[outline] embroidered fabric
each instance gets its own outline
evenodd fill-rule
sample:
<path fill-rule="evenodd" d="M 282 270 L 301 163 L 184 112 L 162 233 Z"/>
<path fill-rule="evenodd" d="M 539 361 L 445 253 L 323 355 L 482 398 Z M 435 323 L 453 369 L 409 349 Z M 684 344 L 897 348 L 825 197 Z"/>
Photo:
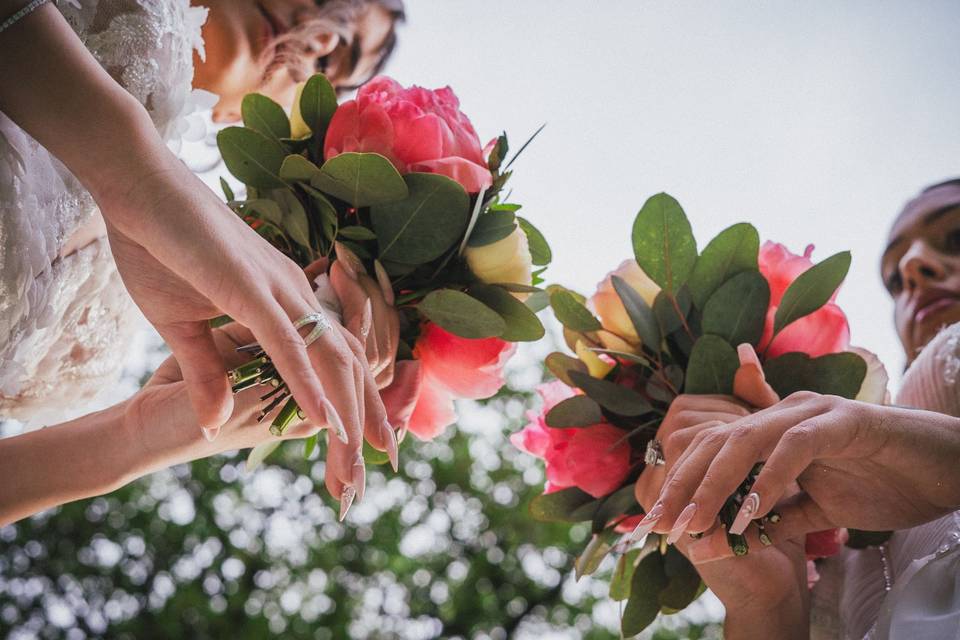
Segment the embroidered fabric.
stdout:
<path fill-rule="evenodd" d="M 960 640 L 960 512 L 954 512 L 932 522 L 906 530 L 897 531 L 885 545 L 892 585 L 888 593 L 885 587 L 883 558 L 876 548 L 857 550 L 848 549 L 823 564 L 820 581 L 814 589 L 811 622 L 811 637 L 875 640 Z M 923 350 L 905 375 L 896 404 L 960 416 L 960 384 L 956 373 L 960 370 L 960 323 L 945 329 Z"/>
<path fill-rule="evenodd" d="M 6 116 L 0 112 L 0 416 L 35 424 L 77 412 L 118 377 L 136 317 L 134 306 L 123 287 L 105 239 L 99 239 L 81 250 L 60 259 L 61 249 L 76 230 L 100 214 L 90 195 L 62 164 Z M 211 105 L 211 93 L 191 91 L 194 48 L 203 56 L 201 30 L 208 10 L 189 6 L 189 0 L 88 0 L 60 4 L 58 9 L 103 67 L 145 106 L 164 140 L 176 150 L 182 138 L 202 139 L 204 131 L 197 125 L 196 112 Z"/>

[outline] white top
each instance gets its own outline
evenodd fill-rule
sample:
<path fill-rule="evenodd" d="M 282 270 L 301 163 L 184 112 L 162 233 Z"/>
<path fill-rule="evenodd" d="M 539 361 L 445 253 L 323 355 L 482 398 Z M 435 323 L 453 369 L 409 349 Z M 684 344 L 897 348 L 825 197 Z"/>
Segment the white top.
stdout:
<path fill-rule="evenodd" d="M 954 512 L 932 522 L 909 529 L 896 531 L 882 549 L 845 550 L 839 555 L 826 561 L 821 568 L 821 579 L 813 590 L 812 637 L 877 640 L 960 640 L 960 512 Z M 905 375 L 896 404 L 960 416 L 960 323 L 943 330 L 920 354 Z M 885 566 L 891 589 L 886 590 Z"/>
<path fill-rule="evenodd" d="M 137 314 L 122 284 L 104 237 L 61 259 L 61 249 L 76 230 L 100 215 L 90 195 L 60 162 L 0 112 L 0 417 L 37 423 L 76 413 L 118 378 Z M 61 13 L 104 68 L 146 107 L 164 140 L 176 151 L 182 138 L 202 135 L 193 112 L 211 103 L 211 93 L 191 91 L 194 48 L 203 55 L 201 32 L 207 9 L 190 7 L 188 0 L 85 0 L 81 3 L 60 3 Z M 68 108 L 58 110 L 62 117 L 71 117 Z"/>

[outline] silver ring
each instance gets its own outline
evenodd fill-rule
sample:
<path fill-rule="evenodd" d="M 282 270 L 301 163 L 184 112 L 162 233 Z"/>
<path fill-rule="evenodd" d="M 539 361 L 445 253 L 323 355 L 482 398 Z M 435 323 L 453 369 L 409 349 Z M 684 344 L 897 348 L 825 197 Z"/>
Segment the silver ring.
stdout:
<path fill-rule="evenodd" d="M 323 335 L 327 330 L 332 328 L 331 323 L 321 311 L 315 311 L 305 315 L 294 322 L 294 328 L 299 329 L 308 325 L 314 325 L 312 329 L 304 339 L 305 345 L 309 346 Z"/>
<path fill-rule="evenodd" d="M 645 464 L 649 466 L 660 466 L 665 465 L 665 459 L 663 455 L 662 448 L 660 441 L 652 438 L 647 444 L 644 459 Z"/>

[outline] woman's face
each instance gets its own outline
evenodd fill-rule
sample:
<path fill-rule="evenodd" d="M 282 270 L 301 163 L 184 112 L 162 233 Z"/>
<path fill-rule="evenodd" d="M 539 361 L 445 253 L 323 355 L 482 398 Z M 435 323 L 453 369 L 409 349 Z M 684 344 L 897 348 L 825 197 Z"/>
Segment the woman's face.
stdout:
<path fill-rule="evenodd" d="M 240 107 L 243 96 L 252 92 L 264 93 L 286 107 L 290 105 L 298 81 L 285 66 L 271 66 L 272 56 L 266 55 L 274 41 L 292 29 L 317 15 L 317 4 L 312 0 L 192 0 L 197 4 L 208 7 L 209 13 L 203 32 L 206 58 L 203 62 L 196 55 L 193 87 L 215 92 L 221 99 L 214 109 L 214 121 L 227 122 L 240 120 Z M 390 13 L 375 3 L 362 11 L 353 25 L 354 39 L 352 46 L 342 43 L 337 34 L 324 32 L 310 38 L 310 52 L 301 54 L 310 58 L 306 63 L 312 69 L 321 57 L 327 56 L 326 74 L 335 87 L 343 87 L 362 82 L 377 65 L 382 47 L 394 26 Z M 350 60 L 354 56 L 358 62 L 351 69 Z"/>
<path fill-rule="evenodd" d="M 888 246 L 883 255 L 881 269 L 884 283 L 895 303 L 895 324 L 909 362 L 945 326 L 960 321 L 960 186 L 945 185 L 923 194 L 908 204 L 891 229 Z"/>

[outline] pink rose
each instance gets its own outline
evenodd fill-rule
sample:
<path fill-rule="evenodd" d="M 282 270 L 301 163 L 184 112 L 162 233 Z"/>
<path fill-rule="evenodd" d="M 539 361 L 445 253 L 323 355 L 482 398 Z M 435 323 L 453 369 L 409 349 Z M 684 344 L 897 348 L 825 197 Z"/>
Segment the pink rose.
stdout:
<path fill-rule="evenodd" d="M 805 541 L 805 553 L 808 560 L 812 559 L 829 557 L 838 554 L 850 536 L 845 528 L 836 528 L 807 534 Z"/>
<path fill-rule="evenodd" d="M 438 173 L 459 182 L 468 193 L 476 193 L 492 184 L 492 176 L 486 164 L 478 137 L 469 120 L 459 109 L 459 101 L 451 89 L 447 87 L 431 91 L 420 87 L 403 88 L 399 83 L 385 76 L 378 76 L 360 88 L 356 99 L 343 103 L 336 111 L 326 132 L 324 154 L 326 160 L 345 152 L 374 152 L 387 157 L 400 173 L 419 172 Z"/>
<path fill-rule="evenodd" d="M 843 311 L 832 300 L 815 312 L 795 321 L 782 330 L 771 344 L 775 314 L 785 292 L 795 279 L 814 264 L 810 258 L 814 245 L 809 245 L 802 256 L 792 254 L 784 245 L 767 241 L 761 248 L 758 256 L 759 268 L 770 286 L 771 298 L 763 335 L 758 346 L 761 352 L 765 350 L 767 358 L 773 358 L 788 352 L 802 352 L 814 357 L 844 351 L 849 346 L 850 334 L 847 319 Z"/>
<path fill-rule="evenodd" d="M 409 430 L 421 439 L 431 439 L 456 420 L 453 401 L 458 398 L 480 399 L 494 395 L 504 384 L 503 368 L 516 349 L 516 345 L 496 338 L 476 340 L 462 338 L 448 332 L 433 323 L 426 323 L 414 349 L 414 354 L 419 362 L 422 379 L 419 395 L 409 423 Z"/>
<path fill-rule="evenodd" d="M 548 427 L 545 421 L 546 414 L 560 401 L 572 396 L 576 393 L 559 380 L 539 386 L 538 390 L 545 403 L 539 412 L 528 412 L 529 424 L 520 432 L 513 434 L 511 440 L 516 447 L 545 460 L 547 480 L 546 492 L 575 486 L 595 497 L 602 497 L 619 488 L 629 474 L 631 451 L 623 430 L 606 423 L 585 427 L 560 429 Z"/>

